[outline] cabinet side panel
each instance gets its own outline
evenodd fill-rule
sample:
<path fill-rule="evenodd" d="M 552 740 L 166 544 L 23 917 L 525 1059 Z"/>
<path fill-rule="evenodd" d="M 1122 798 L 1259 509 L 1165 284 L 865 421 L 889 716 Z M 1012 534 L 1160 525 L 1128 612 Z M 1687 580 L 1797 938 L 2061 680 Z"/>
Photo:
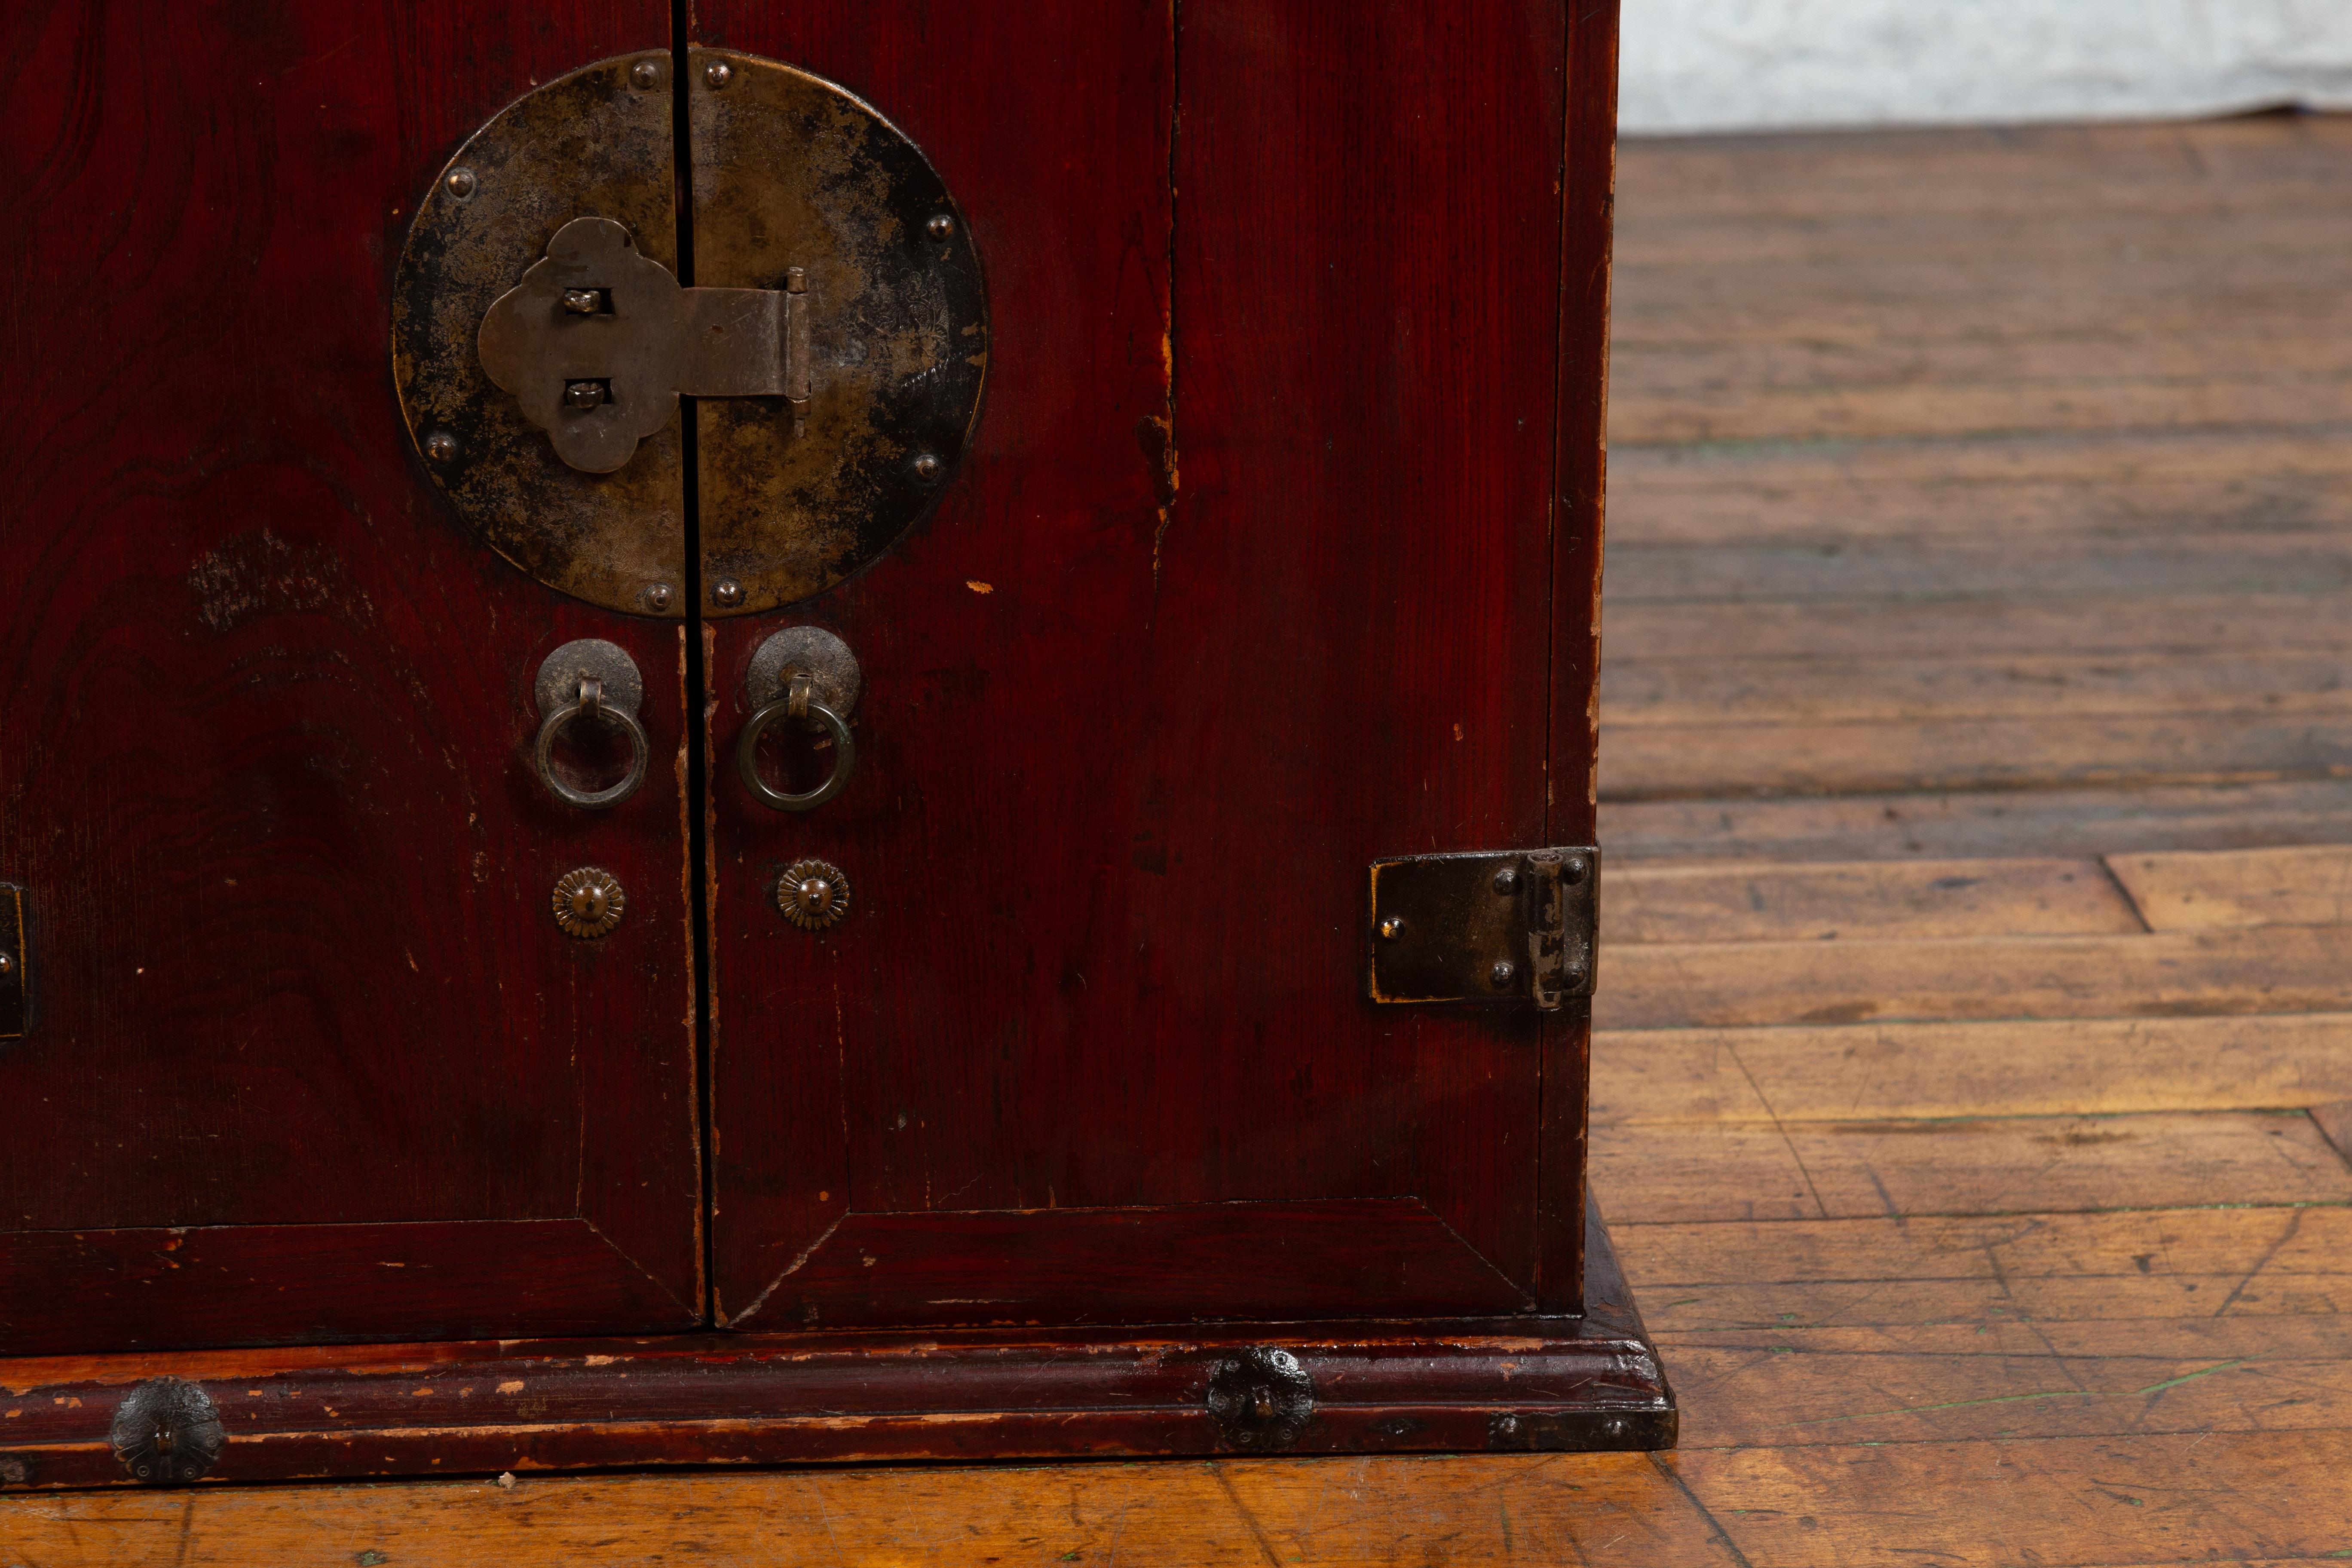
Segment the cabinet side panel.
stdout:
<path fill-rule="evenodd" d="M 1559 344 L 1559 400 L 1548 817 L 1552 843 L 1592 843 L 1596 835 L 1596 770 L 1611 256 L 1614 193 L 1618 4 L 1614 0 L 1572 6 L 1568 37 Z M 1536 1289 L 1547 1310 L 1577 1310 L 1584 1279 L 1590 1005 L 1546 1025 L 1541 1169 L 1541 1251 Z"/>
<path fill-rule="evenodd" d="M 1159 556 L 1146 787 L 1164 799 L 1171 876 L 1151 892 L 1159 929 L 1203 935 L 1182 953 L 1189 990 L 1236 1004 L 1198 1048 L 1212 1083 L 1258 1064 L 1318 1135 L 1296 1138 L 1276 1179 L 1336 1192 L 1413 1194 L 1516 1282 L 1533 1274 L 1538 1028 L 1509 1007 L 1375 1007 L 1364 998 L 1366 867 L 1382 856 L 1542 844 L 1558 262 L 1560 15 L 1553 7 L 1278 0 L 1186 0 L 1181 8 L 1175 327 L 1180 488 Z M 1236 897 L 1258 910 L 1245 935 L 1232 921 Z"/>

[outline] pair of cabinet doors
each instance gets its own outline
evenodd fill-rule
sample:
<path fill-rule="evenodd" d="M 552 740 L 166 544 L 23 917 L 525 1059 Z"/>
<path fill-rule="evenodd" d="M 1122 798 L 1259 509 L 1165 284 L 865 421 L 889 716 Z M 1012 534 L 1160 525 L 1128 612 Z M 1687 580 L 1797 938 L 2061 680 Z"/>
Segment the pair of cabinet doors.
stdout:
<path fill-rule="evenodd" d="M 16 1034 L 0 1044 L 0 1353 L 662 1331 L 1474 1316 L 1576 1309 L 1581 1209 L 1584 1027 L 1578 1009 L 1381 1007 L 1366 990 L 1367 867 L 1386 856 L 1589 841 L 1605 177 L 1564 198 L 1569 22 L 1558 7 L 1265 0 L 803 3 L 583 3 L 108 6 L 61 0 L 8 19 L 6 492 L 0 496 L 0 883 L 16 889 Z M 601 607 L 534 581 L 445 503 L 403 417 L 392 364 L 395 278 L 411 221 L 455 151 L 507 103 L 590 62 L 635 52 L 676 68 L 675 170 L 714 178 L 685 110 L 708 47 L 781 59 L 855 91 L 920 145 L 957 204 L 987 286 L 986 406 L 929 512 L 856 574 L 797 603 L 730 614 L 709 542 L 750 526 L 678 465 L 707 405 L 690 402 L 637 460 L 684 474 L 660 519 L 685 570 L 664 611 Z M 760 645 L 782 626 L 824 627 L 859 660 L 855 775 L 819 809 L 784 814 L 752 797 L 733 764 Z M 534 768 L 541 663 L 578 638 L 617 644 L 642 672 L 646 781 L 609 810 L 559 800 Z M 840 868 L 850 908 L 814 933 L 784 918 L 778 879 L 804 859 Z M 618 922 L 588 939 L 554 918 L 558 882 L 591 868 L 621 889 Z M 723 200 L 646 239 L 688 281 Z"/>

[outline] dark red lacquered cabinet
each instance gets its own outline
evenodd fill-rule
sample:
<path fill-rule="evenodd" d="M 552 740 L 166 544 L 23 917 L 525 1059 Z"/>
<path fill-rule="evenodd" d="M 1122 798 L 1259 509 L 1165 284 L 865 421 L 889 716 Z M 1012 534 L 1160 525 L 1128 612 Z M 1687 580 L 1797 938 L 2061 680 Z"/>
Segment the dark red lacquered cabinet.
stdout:
<path fill-rule="evenodd" d="M 1673 1402 L 1584 1191 L 1596 640 L 1615 6 L 1208 0 L 1139 5 L 868 0 L 114 6 L 63 0 L 10 13 L 0 546 L 0 1484 L 46 1486 L 805 1458 L 1655 1447 L 1673 1441 Z"/>

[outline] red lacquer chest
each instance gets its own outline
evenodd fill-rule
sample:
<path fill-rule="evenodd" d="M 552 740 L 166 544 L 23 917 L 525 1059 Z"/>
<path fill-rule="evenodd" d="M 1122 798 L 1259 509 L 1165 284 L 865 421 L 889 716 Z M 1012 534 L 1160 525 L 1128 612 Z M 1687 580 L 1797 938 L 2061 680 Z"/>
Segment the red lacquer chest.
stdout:
<path fill-rule="evenodd" d="M 1675 1409 L 1585 1193 L 1586 1057 L 1598 863 L 1591 794 L 1615 6 L 1202 0 L 1142 5 L 727 0 L 109 6 L 69 0 L 8 18 L 6 492 L 0 505 L 0 1482 L 40 1486 L 800 1458 L 1658 1447 Z"/>

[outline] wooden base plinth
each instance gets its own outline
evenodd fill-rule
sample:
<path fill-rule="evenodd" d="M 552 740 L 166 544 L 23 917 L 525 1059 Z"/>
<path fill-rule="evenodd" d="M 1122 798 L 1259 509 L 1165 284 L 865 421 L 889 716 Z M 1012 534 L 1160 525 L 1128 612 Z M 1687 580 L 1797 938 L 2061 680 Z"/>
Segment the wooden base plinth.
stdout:
<path fill-rule="evenodd" d="M 202 1484 L 645 1466 L 1271 1453 L 1646 1449 L 1673 1446 L 1675 1403 L 1597 1216 L 1588 1216 L 1586 1316 L 1337 1323 L 1262 1323 L 1102 1331 L 680 1335 L 604 1341 L 482 1342 L 0 1360 L 0 1485 L 52 1488 L 131 1484 L 108 1439 L 116 1407 L 142 1380 L 170 1375 L 198 1383 L 218 1408 L 229 1441 Z M 1288 1352 L 1306 1382 L 1266 1392 L 1251 1387 L 1252 1351 Z"/>

